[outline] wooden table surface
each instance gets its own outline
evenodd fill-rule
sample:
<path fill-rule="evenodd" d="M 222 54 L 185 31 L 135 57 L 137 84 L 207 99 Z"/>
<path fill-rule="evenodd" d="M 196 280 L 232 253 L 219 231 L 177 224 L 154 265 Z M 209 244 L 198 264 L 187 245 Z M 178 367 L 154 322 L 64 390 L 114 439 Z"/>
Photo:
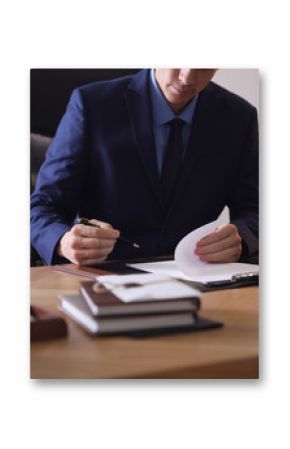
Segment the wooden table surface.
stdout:
<path fill-rule="evenodd" d="M 31 378 L 43 379 L 130 378 L 160 378 L 167 379 L 188 378 L 208 379 L 227 378 L 256 379 L 259 375 L 258 287 L 243 287 L 245 288 L 222 290 L 203 294 L 201 300 L 201 316 L 223 322 L 224 327 L 219 329 L 138 339 L 124 336 L 112 337 L 98 337 L 90 336 L 70 319 L 66 318 L 69 333 L 66 338 L 41 342 L 32 342 L 31 347 Z M 53 267 L 38 267 L 31 269 L 31 304 L 62 314 L 57 309 L 59 303 L 58 294 L 78 293 L 79 284 L 84 278 L 55 271 Z"/>

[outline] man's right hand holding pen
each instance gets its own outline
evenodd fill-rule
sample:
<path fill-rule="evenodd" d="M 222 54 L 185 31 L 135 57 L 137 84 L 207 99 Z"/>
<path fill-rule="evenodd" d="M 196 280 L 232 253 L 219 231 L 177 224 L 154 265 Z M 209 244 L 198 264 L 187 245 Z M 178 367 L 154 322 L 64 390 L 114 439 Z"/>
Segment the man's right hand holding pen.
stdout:
<path fill-rule="evenodd" d="M 80 265 L 92 265 L 98 263 L 103 262 L 113 250 L 118 238 L 120 237 L 120 232 L 114 228 L 108 223 L 92 219 L 88 224 L 75 224 L 71 229 L 71 230 L 65 233 L 60 240 L 57 249 L 57 253 L 59 256 L 64 257 L 74 263 Z"/>

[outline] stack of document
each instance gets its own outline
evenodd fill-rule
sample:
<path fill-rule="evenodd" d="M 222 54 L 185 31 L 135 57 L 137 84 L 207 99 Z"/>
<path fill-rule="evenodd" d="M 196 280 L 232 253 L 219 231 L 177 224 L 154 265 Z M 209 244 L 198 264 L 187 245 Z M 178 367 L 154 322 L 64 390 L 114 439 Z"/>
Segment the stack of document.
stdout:
<path fill-rule="evenodd" d="M 79 294 L 75 295 L 60 295 L 61 305 L 61 310 L 67 315 L 92 334 L 103 335 L 153 329 L 182 328 L 188 328 L 195 325 L 200 304 L 200 292 L 184 283 L 166 276 L 146 273 L 147 274 L 118 275 L 98 276 L 95 281 L 87 281 L 81 283 Z"/>

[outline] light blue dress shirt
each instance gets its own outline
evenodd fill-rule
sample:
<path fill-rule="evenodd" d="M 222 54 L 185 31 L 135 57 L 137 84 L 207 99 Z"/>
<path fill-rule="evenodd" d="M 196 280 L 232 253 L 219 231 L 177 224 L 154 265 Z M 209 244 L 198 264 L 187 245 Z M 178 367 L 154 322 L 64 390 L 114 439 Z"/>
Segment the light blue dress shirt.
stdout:
<path fill-rule="evenodd" d="M 153 132 L 154 136 L 158 169 L 160 176 L 161 174 L 162 166 L 170 131 L 170 125 L 167 123 L 173 119 L 180 118 L 185 122 L 182 129 L 183 145 L 183 157 L 185 152 L 189 137 L 196 107 L 198 95 L 195 96 L 182 111 L 180 114 L 176 115 L 170 107 L 162 93 L 156 81 L 154 68 L 150 70 L 150 93 L 152 110 L 153 124 Z"/>

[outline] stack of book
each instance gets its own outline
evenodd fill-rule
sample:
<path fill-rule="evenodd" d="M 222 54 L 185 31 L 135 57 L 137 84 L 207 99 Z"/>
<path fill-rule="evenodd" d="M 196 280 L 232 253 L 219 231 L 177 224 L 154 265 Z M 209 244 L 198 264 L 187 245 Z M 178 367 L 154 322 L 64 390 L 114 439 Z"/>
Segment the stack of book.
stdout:
<path fill-rule="evenodd" d="M 200 304 L 200 292 L 194 288 L 178 280 L 163 276 L 147 273 L 139 275 L 124 275 L 100 276 L 94 281 L 81 282 L 79 294 L 73 295 L 60 295 L 61 306 L 60 307 L 63 312 L 89 332 L 98 335 L 104 335 L 126 333 L 142 331 L 191 328 L 195 325 Z"/>

